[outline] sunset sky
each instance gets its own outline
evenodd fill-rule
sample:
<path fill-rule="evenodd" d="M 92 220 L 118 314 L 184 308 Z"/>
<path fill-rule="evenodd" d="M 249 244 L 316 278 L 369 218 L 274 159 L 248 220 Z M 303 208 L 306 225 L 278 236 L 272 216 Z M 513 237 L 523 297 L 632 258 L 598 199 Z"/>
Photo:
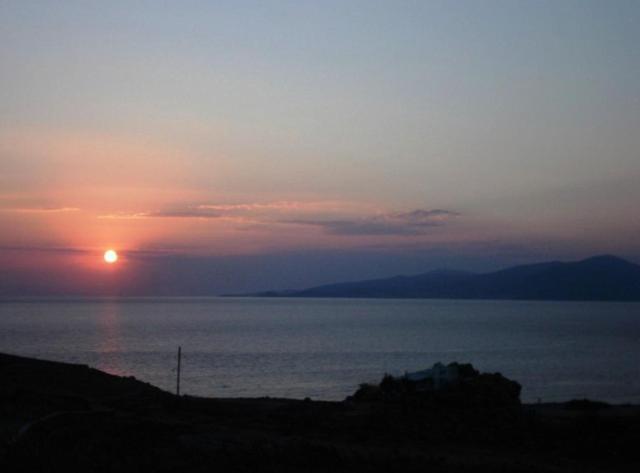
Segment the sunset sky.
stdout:
<path fill-rule="evenodd" d="M 570 260 L 605 252 L 640 261 L 640 1 L 576 1 L 262 2 L 131 2 L 40 2 L 19 0 L 0 3 L 0 295 L 183 295 L 294 288 L 335 281 L 417 273 L 443 267 L 481 271 L 548 259 Z M 117 249 L 121 259 L 109 266 L 101 257 L 107 248 Z"/>

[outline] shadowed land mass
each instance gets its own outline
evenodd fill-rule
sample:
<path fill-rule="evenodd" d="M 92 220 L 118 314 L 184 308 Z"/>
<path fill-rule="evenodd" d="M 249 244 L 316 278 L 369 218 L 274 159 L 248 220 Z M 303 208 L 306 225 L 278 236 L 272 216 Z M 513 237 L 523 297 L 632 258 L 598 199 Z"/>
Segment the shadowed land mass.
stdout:
<path fill-rule="evenodd" d="M 605 255 L 568 263 L 556 261 L 529 265 L 517 266 L 494 272 L 481 274 L 448 270 L 437 270 L 413 276 L 397 276 L 389 278 L 332 284 L 314 287 L 298 291 L 274 291 L 258 293 L 252 296 L 275 297 L 342 297 L 365 298 L 423 298 L 478 299 L 547 300 L 567 300 L 640 301 L 640 266 L 613 256 Z"/>
<path fill-rule="evenodd" d="M 640 440 L 640 409 L 636 406 L 614 406 L 585 400 L 556 404 L 523 405 L 518 401 L 519 385 L 496 374 L 479 374 L 469 365 L 454 365 L 469 381 L 437 394 L 420 394 L 419 385 L 386 376 L 379 386 L 364 385 L 353 397 L 341 402 L 263 398 L 241 399 L 178 397 L 135 379 L 110 375 L 85 366 L 37 360 L 0 354 L 1 466 L 6 471 L 209 471 L 213 470 L 250 472 L 261 471 L 428 471 L 443 472 L 498 471 L 550 472 L 561 471 L 635 471 L 640 462 L 637 445 Z"/>

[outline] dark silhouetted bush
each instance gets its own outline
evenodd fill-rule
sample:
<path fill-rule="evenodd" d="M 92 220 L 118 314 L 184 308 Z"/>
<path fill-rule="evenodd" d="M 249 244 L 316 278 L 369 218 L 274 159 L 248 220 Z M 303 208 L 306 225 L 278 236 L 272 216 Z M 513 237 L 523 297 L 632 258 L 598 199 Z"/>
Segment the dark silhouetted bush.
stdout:
<path fill-rule="evenodd" d="M 415 381 L 409 379 L 405 376 L 397 377 L 385 374 L 379 385 L 361 384 L 358 390 L 349 399 L 355 401 L 403 401 L 419 400 L 422 404 L 427 403 L 450 406 L 489 407 L 511 406 L 520 404 L 520 397 L 521 385 L 515 381 L 510 380 L 498 373 L 491 374 L 481 373 L 470 364 L 451 363 L 447 367 L 457 373 L 457 377 L 448 381 L 440 386 L 436 387 L 432 379 L 427 378 Z"/>

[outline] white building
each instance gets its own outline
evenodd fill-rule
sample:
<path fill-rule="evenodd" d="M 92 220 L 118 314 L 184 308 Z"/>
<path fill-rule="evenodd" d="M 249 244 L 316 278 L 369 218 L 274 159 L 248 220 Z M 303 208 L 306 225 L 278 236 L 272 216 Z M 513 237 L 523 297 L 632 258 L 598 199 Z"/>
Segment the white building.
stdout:
<path fill-rule="evenodd" d="M 420 371 L 409 373 L 405 373 L 404 377 L 409 380 L 418 383 L 426 381 L 432 381 L 434 389 L 439 389 L 459 379 L 459 372 L 457 364 L 451 364 L 447 366 L 439 362 L 434 364 L 432 368 Z"/>

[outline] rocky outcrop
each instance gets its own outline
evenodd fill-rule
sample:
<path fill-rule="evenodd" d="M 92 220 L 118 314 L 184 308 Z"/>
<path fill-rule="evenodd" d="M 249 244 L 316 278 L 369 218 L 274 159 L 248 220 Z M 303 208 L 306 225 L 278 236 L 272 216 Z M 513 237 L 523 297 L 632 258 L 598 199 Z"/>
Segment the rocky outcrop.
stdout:
<path fill-rule="evenodd" d="M 437 362 L 431 369 L 396 377 L 386 374 L 378 385 L 362 384 L 350 399 L 354 401 L 403 401 L 418 400 L 438 405 L 457 406 L 491 406 L 495 407 L 520 405 L 520 384 L 503 376 L 499 373 L 481 373 L 470 364 L 451 363 L 445 366 Z"/>

